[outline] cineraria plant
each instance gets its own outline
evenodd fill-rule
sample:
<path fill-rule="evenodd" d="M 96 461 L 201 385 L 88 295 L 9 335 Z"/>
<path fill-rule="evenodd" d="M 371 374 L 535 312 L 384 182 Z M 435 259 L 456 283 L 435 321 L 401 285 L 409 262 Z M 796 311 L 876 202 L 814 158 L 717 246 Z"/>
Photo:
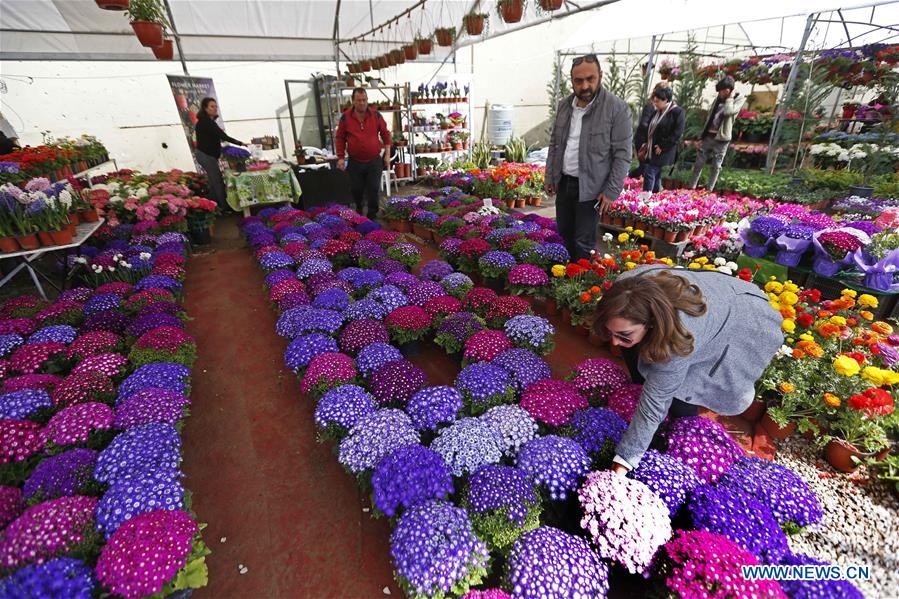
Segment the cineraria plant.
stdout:
<path fill-rule="evenodd" d="M 642 391 L 642 385 L 632 384 L 626 384 L 611 393 L 608 398 L 607 403 L 608 408 L 622 418 L 625 422 L 630 423 L 637 408 Z"/>
<path fill-rule="evenodd" d="M 497 293 L 491 289 L 482 287 L 477 287 L 471 289 L 462 299 L 464 309 L 475 313 L 481 316 L 485 316 L 489 307 L 497 298 Z"/>
<path fill-rule="evenodd" d="M 20 569 L 0 580 L 0 597 L 68 597 L 85 599 L 93 596 L 96 584 L 93 570 L 79 559 L 70 557 L 61 557 L 38 564 L 31 564 Z"/>
<path fill-rule="evenodd" d="M 505 322 L 503 330 L 515 346 L 533 351 L 539 355 L 547 355 L 554 347 L 553 338 L 555 331 L 554 327 L 544 318 L 536 316 L 518 315 L 512 317 Z"/>
<path fill-rule="evenodd" d="M 422 308 L 414 305 L 398 307 L 388 314 L 384 322 L 390 332 L 391 337 L 396 343 L 401 345 L 420 340 L 427 334 L 431 326 L 431 316 Z"/>
<path fill-rule="evenodd" d="M 545 378 L 550 378 L 552 374 L 549 366 L 545 361 L 530 350 L 518 348 L 512 348 L 500 354 L 493 359 L 492 363 L 507 370 L 511 376 L 517 391 L 522 390 L 531 384 Z"/>
<path fill-rule="evenodd" d="M 341 333 L 339 338 L 341 351 L 351 355 L 355 355 L 363 348 L 373 343 L 387 343 L 391 339 L 387 329 L 384 324 L 377 320 L 360 319 L 348 323 Z"/>
<path fill-rule="evenodd" d="M 641 574 L 647 570 L 657 549 L 669 540 L 672 532 L 667 506 L 654 492 L 641 482 L 620 476 L 609 470 L 590 472 L 578 493 L 579 500 L 584 512 L 580 525 L 589 533 L 600 557 L 619 563 L 632 573 Z"/>
<path fill-rule="evenodd" d="M 373 469 L 386 454 L 403 446 L 420 443 L 419 434 L 406 414 L 401 410 L 390 408 L 382 408 L 360 418 L 339 445 L 338 462 L 354 475 L 359 475 Z"/>
<path fill-rule="evenodd" d="M 548 378 L 536 382 L 530 385 L 523 391 L 520 406 L 524 409 L 536 420 L 551 426 L 561 426 L 568 423 L 571 417 L 576 411 L 584 409 L 589 406 L 586 399 L 578 393 L 577 389 L 572 383 L 557 379 Z"/>
<path fill-rule="evenodd" d="M 461 353 L 466 340 L 477 331 L 484 329 L 484 322 L 471 312 L 459 312 L 450 315 L 436 328 L 435 343 L 441 347 L 450 355 Z"/>
<path fill-rule="evenodd" d="M 341 353 L 321 353 L 312 359 L 302 378 L 300 388 L 302 393 L 313 398 L 318 398 L 331 389 L 343 384 L 351 384 L 356 381 L 357 373 L 352 357 Z"/>
<path fill-rule="evenodd" d="M 397 579 L 406 594 L 415 599 L 461 596 L 472 586 L 479 584 L 488 574 L 489 553 L 486 547 L 475 535 L 465 509 L 440 501 L 429 501 L 412 507 L 401 516 L 390 538 L 390 551 Z"/>
<path fill-rule="evenodd" d="M 518 264 L 508 272 L 507 279 L 510 288 L 515 295 L 527 295 L 537 297 L 543 297 L 546 293 L 549 282 L 548 276 L 545 271 L 532 264 Z"/>
<path fill-rule="evenodd" d="M 387 343 L 376 342 L 369 345 L 360 350 L 356 358 L 356 363 L 363 377 L 368 378 L 376 371 L 386 364 L 393 361 L 404 359 L 399 349 Z"/>
<path fill-rule="evenodd" d="M 431 260 L 422 265 L 420 272 L 420 279 L 438 282 L 453 272 L 452 266 L 447 262 L 443 260 Z"/>
<path fill-rule="evenodd" d="M 453 475 L 459 477 L 472 472 L 484 464 L 497 463 L 503 458 L 503 442 L 501 433 L 487 422 L 474 418 L 463 418 L 442 429 L 431 444 L 431 448 L 442 456 L 448 465 Z"/>
<path fill-rule="evenodd" d="M 138 515 L 158 509 L 167 510 L 179 510 L 183 508 L 184 488 L 176 477 L 149 477 L 133 480 L 126 479 L 112 484 L 103 495 L 97 507 L 97 529 L 108 539 L 122 524 Z"/>
<path fill-rule="evenodd" d="M 460 300 L 465 297 L 474 286 L 474 284 L 470 277 L 462 273 L 452 273 L 444 277 L 440 282 L 446 293 Z"/>
<path fill-rule="evenodd" d="M 415 244 L 402 242 L 394 244 L 387 249 L 387 256 L 403 264 L 406 268 L 411 269 L 415 267 L 419 262 L 421 258 L 420 252 Z"/>
<path fill-rule="evenodd" d="M 87 443 L 95 431 L 104 431 L 112 428 L 114 417 L 114 411 L 108 405 L 94 402 L 88 402 L 69 406 L 56 413 L 49 421 L 43 431 L 46 441 L 59 446 Z"/>
<path fill-rule="evenodd" d="M 500 405 L 487 410 L 483 415 L 479 417 L 482 421 L 487 422 L 502 435 L 504 456 L 515 458 L 521 446 L 537 437 L 538 428 L 537 424 L 526 411 L 516 405 Z"/>
<path fill-rule="evenodd" d="M 479 468 L 471 474 L 462 501 L 462 506 L 468 510 L 475 531 L 480 538 L 484 539 L 490 549 L 504 551 L 523 534 L 538 527 L 540 523 L 541 506 L 539 497 L 528 475 L 514 467 L 496 464 L 488 464 Z"/>
<path fill-rule="evenodd" d="M 863 599 L 864 595 L 848 580 L 833 580 L 825 578 L 819 579 L 793 580 L 784 578 L 778 581 L 783 592 L 792 599 Z M 801 554 L 787 554 L 780 563 L 785 566 L 818 566 L 827 567 L 831 565 L 824 561 Z"/>
<path fill-rule="evenodd" d="M 311 333 L 294 338 L 286 348 L 284 354 L 284 362 L 286 367 L 297 374 L 304 370 L 315 357 L 324 353 L 336 353 L 340 352 L 337 342 L 331 337 L 323 333 Z"/>
<path fill-rule="evenodd" d="M 702 483 L 692 469 L 673 457 L 660 453 L 653 449 L 648 449 L 642 458 L 637 468 L 629 472 L 628 476 L 643 483 L 660 497 L 665 503 L 669 511 L 669 515 L 673 517 L 686 500 L 688 495 Z"/>
<path fill-rule="evenodd" d="M 181 460 L 181 441 L 179 433 L 175 426 L 163 423 L 153 423 L 130 429 L 120 434 L 99 454 L 94 472 L 94 478 L 99 481 L 111 484 L 119 480 L 132 479 L 153 475 L 166 475 L 174 476 L 178 473 Z"/>
<path fill-rule="evenodd" d="M 433 450 L 418 444 L 401 447 L 388 454 L 379 462 L 372 475 L 373 503 L 377 510 L 391 518 L 397 515 L 401 508 L 407 510 L 417 504 L 432 500 L 443 500 L 454 491 L 452 478 L 446 464 L 441 456 Z"/>
<path fill-rule="evenodd" d="M 573 440 L 552 435 L 538 437 L 522 445 L 517 456 L 516 465 L 529 474 L 536 484 L 547 491 L 549 498 L 553 500 L 564 500 L 570 492 L 577 488 L 581 479 L 589 470 L 589 457 L 580 445 Z"/>
<path fill-rule="evenodd" d="M 463 308 L 461 301 L 451 296 L 445 295 L 432 298 L 425 302 L 423 306 L 426 312 L 430 315 L 437 326 L 441 324 L 446 317 L 461 312 Z"/>
<path fill-rule="evenodd" d="M 416 392 L 408 401 L 405 409 L 415 427 L 419 430 L 435 431 L 440 425 L 452 423 L 458 416 L 464 405 L 462 395 L 456 388 L 449 386 L 435 386 L 424 388 Z"/>
<path fill-rule="evenodd" d="M 138 426 L 155 422 L 161 422 L 171 424 L 176 424 L 185 418 L 191 400 L 181 393 L 153 388 L 146 388 L 134 394 L 116 407 L 114 420 L 112 424 L 114 429 L 125 430 Z"/>
<path fill-rule="evenodd" d="M 483 277 L 490 279 L 504 279 L 511 269 L 517 265 L 515 258 L 511 253 L 500 250 L 493 250 L 485 253 L 479 260 L 478 265 L 478 269 Z"/>
<path fill-rule="evenodd" d="M 47 458 L 40 462 L 25 482 L 22 488 L 22 497 L 30 504 L 34 504 L 64 496 L 91 493 L 89 487 L 93 480 L 92 474 L 97 455 L 96 451 L 83 448 L 75 448 Z"/>
<path fill-rule="evenodd" d="M 424 372 L 408 360 L 402 359 L 386 363 L 375 371 L 370 378 L 371 391 L 377 403 L 382 406 L 389 404 L 403 406 L 413 395 L 417 391 L 425 385 L 427 378 Z"/>
<path fill-rule="evenodd" d="M 692 468 L 703 482 L 714 483 L 725 473 L 736 460 L 746 454 L 720 423 L 698 416 L 675 419 L 666 434 L 667 440 L 667 454 L 680 460 Z"/>
<path fill-rule="evenodd" d="M 473 415 L 482 413 L 487 409 L 496 405 L 513 403 L 515 399 L 514 388 L 511 383 L 511 378 L 506 370 L 488 363 L 477 363 L 464 367 L 455 380 L 455 387 L 462 393 L 468 412 Z"/>
<path fill-rule="evenodd" d="M 477 332 L 466 340 L 464 350 L 464 358 L 468 363 L 479 362 L 489 362 L 493 360 L 502 353 L 512 348 L 512 344 L 502 331 L 487 330 Z"/>
<path fill-rule="evenodd" d="M 570 421 L 572 432 L 572 438 L 580 444 L 594 460 L 594 464 L 608 466 L 614 454 L 615 448 L 628 425 L 617 414 L 605 408 L 587 408 L 575 412 Z"/>
<path fill-rule="evenodd" d="M 31 563 L 39 563 L 68 552 L 82 546 L 89 552 L 97 539 L 93 531 L 95 510 L 97 503 L 97 498 L 76 495 L 59 498 L 37 504 L 27 509 L 5 528 L 3 536 L 0 540 L 0 568 L 11 569 Z"/>
<path fill-rule="evenodd" d="M 23 419 L 36 416 L 51 407 L 52 403 L 49 393 L 43 390 L 33 389 L 21 389 L 0 395 L 0 418 L 19 419 Z"/>
<path fill-rule="evenodd" d="M 574 383 L 580 393 L 587 398 L 591 405 L 596 406 L 604 405 L 608 401 L 611 394 L 629 383 L 628 373 L 615 361 L 607 358 L 590 358 L 578 364 L 566 378 Z"/>

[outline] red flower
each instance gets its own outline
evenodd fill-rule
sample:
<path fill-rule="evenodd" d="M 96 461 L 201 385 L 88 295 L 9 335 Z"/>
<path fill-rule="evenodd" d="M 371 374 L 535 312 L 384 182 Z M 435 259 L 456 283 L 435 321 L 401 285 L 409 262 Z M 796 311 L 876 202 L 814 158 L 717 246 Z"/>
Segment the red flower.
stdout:
<path fill-rule="evenodd" d="M 748 268 L 744 268 L 739 271 L 737 276 L 741 279 L 748 282 L 751 281 L 753 277 L 751 272 Z"/>
<path fill-rule="evenodd" d="M 797 316 L 797 322 L 801 327 L 806 328 L 810 327 L 814 322 L 813 316 L 807 313 L 803 313 Z"/>
<path fill-rule="evenodd" d="M 862 411 L 869 416 L 883 416 L 891 414 L 894 408 L 893 399 L 889 392 L 878 388 L 869 388 L 859 395 L 853 395 L 848 400 L 848 404 L 853 410 Z"/>

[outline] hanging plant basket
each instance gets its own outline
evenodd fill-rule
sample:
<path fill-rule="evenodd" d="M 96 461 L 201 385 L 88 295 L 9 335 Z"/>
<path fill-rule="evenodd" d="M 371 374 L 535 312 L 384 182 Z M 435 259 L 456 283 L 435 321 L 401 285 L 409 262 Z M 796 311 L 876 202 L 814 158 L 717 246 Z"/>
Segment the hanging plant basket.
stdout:
<path fill-rule="evenodd" d="M 173 41 L 169 39 L 163 41 L 163 46 L 151 48 L 155 57 L 159 60 L 172 60 L 174 53 L 174 48 Z"/>
<path fill-rule="evenodd" d="M 368 72 L 372 69 L 372 64 L 370 60 L 362 60 L 357 66 L 357 72 Z"/>
<path fill-rule="evenodd" d="M 442 47 L 451 47 L 455 36 L 455 28 L 439 28 L 435 30 L 435 35 L 438 45 Z"/>
<path fill-rule="evenodd" d="M 394 63 L 398 65 L 405 63 L 405 55 L 403 49 L 391 50 L 391 56 L 393 57 Z"/>
<path fill-rule="evenodd" d="M 463 19 L 467 34 L 471 36 L 477 36 L 482 34 L 484 29 L 486 15 L 473 13 L 465 15 Z"/>
<path fill-rule="evenodd" d="M 120 11 L 126 11 L 129 6 L 129 0 L 95 0 L 98 7 L 105 10 Z"/>
<path fill-rule="evenodd" d="M 430 39 L 420 38 L 416 40 L 415 44 L 417 47 L 418 54 L 423 55 L 428 55 L 432 52 L 433 41 Z"/>
<path fill-rule="evenodd" d="M 416 60 L 418 52 L 416 46 L 413 42 L 413 44 L 403 46 L 403 50 L 406 60 Z"/>
<path fill-rule="evenodd" d="M 500 14 L 504 22 L 511 24 L 519 22 L 522 19 L 524 6 L 523 0 L 500 0 L 498 6 L 500 10 Z"/>
<path fill-rule="evenodd" d="M 164 42 L 163 29 L 162 24 L 150 21 L 133 21 L 131 26 L 139 41 L 143 46 L 153 48 L 162 46 Z"/>
<path fill-rule="evenodd" d="M 558 10 L 562 7 L 564 0 L 539 0 L 539 5 L 542 11 L 546 12 L 550 12 Z"/>

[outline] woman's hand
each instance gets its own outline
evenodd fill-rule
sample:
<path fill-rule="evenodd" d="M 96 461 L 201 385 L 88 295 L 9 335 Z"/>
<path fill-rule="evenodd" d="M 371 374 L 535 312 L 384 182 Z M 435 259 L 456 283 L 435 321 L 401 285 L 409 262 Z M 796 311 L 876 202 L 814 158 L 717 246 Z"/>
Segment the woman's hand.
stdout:
<path fill-rule="evenodd" d="M 623 477 L 629 472 L 629 469 L 623 465 L 618 463 L 613 463 L 611 470 L 616 474 Z"/>

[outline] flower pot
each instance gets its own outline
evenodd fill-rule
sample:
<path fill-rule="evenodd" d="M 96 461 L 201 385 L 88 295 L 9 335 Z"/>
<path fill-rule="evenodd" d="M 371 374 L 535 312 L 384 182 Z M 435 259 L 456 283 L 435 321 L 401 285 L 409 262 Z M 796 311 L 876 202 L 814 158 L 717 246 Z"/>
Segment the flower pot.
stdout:
<path fill-rule="evenodd" d="M 482 15 L 474 14 L 469 14 L 464 17 L 464 24 L 468 35 L 473 36 L 481 35 L 484 28 L 484 18 Z"/>
<path fill-rule="evenodd" d="M 162 24 L 150 21 L 133 21 L 131 26 L 139 41 L 143 46 L 153 48 L 162 46 L 164 41 Z"/>
<path fill-rule="evenodd" d="M 99 216 L 96 210 L 92 208 L 84 210 L 78 212 L 82 221 L 87 223 L 99 221 Z"/>
<path fill-rule="evenodd" d="M 358 67 L 359 71 L 363 72 L 367 72 L 371 71 L 372 65 L 372 64 L 370 60 L 364 60 L 359 63 Z"/>
<path fill-rule="evenodd" d="M 98 7 L 105 10 L 124 11 L 128 10 L 129 4 L 129 0 L 95 0 Z"/>
<path fill-rule="evenodd" d="M 766 404 L 763 400 L 755 399 L 745 411 L 739 416 L 750 423 L 754 424 L 760 420 L 764 414 L 766 409 Z"/>
<path fill-rule="evenodd" d="M 438 29 L 435 31 L 435 35 L 438 45 L 442 47 L 450 47 L 453 43 L 453 39 L 454 35 L 452 30 L 448 29 Z"/>
<path fill-rule="evenodd" d="M 781 427 L 775 422 L 771 418 L 767 412 L 761 418 L 760 424 L 772 439 L 778 440 L 782 440 L 786 438 L 794 432 L 797 426 L 795 422 L 790 422 L 787 426 Z"/>
<path fill-rule="evenodd" d="M 416 356 L 420 353 L 421 349 L 420 341 L 416 340 L 405 343 L 400 344 L 399 348 L 403 356 L 408 359 Z"/>
<path fill-rule="evenodd" d="M 824 447 L 825 458 L 832 467 L 842 472 L 849 473 L 854 472 L 858 466 L 852 459 L 853 456 L 861 459 L 872 456 L 874 454 L 859 451 L 856 447 L 848 443 L 841 439 L 833 439 Z"/>
<path fill-rule="evenodd" d="M 211 243 L 211 234 L 209 228 L 205 228 L 203 229 L 190 229 L 189 232 L 192 243 L 196 245 L 207 245 Z"/>
<path fill-rule="evenodd" d="M 0 240 L 0 251 L 5 253 L 9 253 L 14 252 L 19 250 L 19 246 L 16 241 L 15 237 L 2 237 Z"/>
<path fill-rule="evenodd" d="M 694 231 L 692 230 L 684 230 L 678 231 L 675 240 L 676 243 L 687 241 Z"/>
<path fill-rule="evenodd" d="M 40 242 L 35 234 L 16 236 L 16 240 L 20 247 L 24 250 L 34 250 L 40 247 Z"/>
<path fill-rule="evenodd" d="M 563 3 L 563 0 L 539 0 L 539 3 L 541 10 L 548 12 L 554 11 L 560 9 Z"/>
<path fill-rule="evenodd" d="M 393 228 L 397 231 L 403 233 L 407 233 L 412 231 L 411 223 L 406 220 L 398 219 L 393 222 Z"/>
<path fill-rule="evenodd" d="M 67 226 L 63 229 L 58 231 L 54 231 L 50 232 L 51 239 L 54 245 L 67 245 L 72 243 L 74 237 L 72 232 Z"/>
<path fill-rule="evenodd" d="M 554 316 L 559 314 L 559 310 L 557 301 L 553 298 L 547 298 L 545 305 L 545 311 L 548 316 Z"/>
<path fill-rule="evenodd" d="M 523 198 L 517 198 L 515 201 L 515 208 L 524 208 L 526 204 L 525 199 Z"/>
<path fill-rule="evenodd" d="M 424 177 L 426 173 L 425 169 L 420 167 L 416 169 L 416 177 L 419 178 Z"/>
<path fill-rule="evenodd" d="M 51 246 L 55 245 L 55 243 L 50 232 L 48 231 L 40 231 L 37 235 L 41 245 L 44 246 Z"/>
<path fill-rule="evenodd" d="M 429 55 L 432 50 L 432 40 L 428 39 L 421 39 L 416 42 L 418 53 L 421 55 Z"/>
<path fill-rule="evenodd" d="M 662 228 L 654 225 L 651 235 L 656 238 L 659 239 L 663 239 L 665 234 L 665 230 Z"/>
<path fill-rule="evenodd" d="M 434 232 L 433 236 L 435 244 L 439 246 L 441 244 L 445 241 L 446 238 L 440 235 L 436 232 Z"/>
<path fill-rule="evenodd" d="M 516 23 L 520 21 L 523 15 L 523 4 L 522 0 L 505 0 L 501 7 L 501 13 L 503 21 L 507 23 Z"/>
<path fill-rule="evenodd" d="M 404 54 L 406 60 L 416 60 L 418 53 L 416 46 L 413 44 L 403 46 L 403 50 Z"/>
<path fill-rule="evenodd" d="M 412 223 L 412 228 L 414 233 L 425 241 L 429 241 L 433 239 L 433 232 L 425 227 L 416 223 Z"/>
<path fill-rule="evenodd" d="M 805 252 L 783 250 L 779 250 L 775 257 L 775 262 L 784 266 L 793 267 L 797 266 Z"/>
<path fill-rule="evenodd" d="M 624 219 L 621 217 L 612 217 L 612 225 L 616 227 L 623 227 L 624 225 Z"/>
<path fill-rule="evenodd" d="M 874 189 L 872 186 L 862 185 L 851 185 L 850 188 L 850 195 L 868 198 L 872 195 Z"/>
<path fill-rule="evenodd" d="M 68 223 L 67 224 L 67 228 L 71 233 L 73 237 L 76 235 L 77 231 L 76 226 L 74 223 L 70 222 Z"/>
<path fill-rule="evenodd" d="M 542 198 L 539 196 L 532 198 L 532 205 L 536 207 L 540 207 L 542 204 Z"/>
<path fill-rule="evenodd" d="M 675 243 L 678 233 L 677 231 L 673 231 L 665 230 L 663 238 L 665 242 L 670 243 Z"/>
<path fill-rule="evenodd" d="M 160 47 L 154 47 L 152 50 L 155 57 L 159 60 L 173 60 L 173 52 L 174 48 L 172 40 L 166 39 Z"/>

